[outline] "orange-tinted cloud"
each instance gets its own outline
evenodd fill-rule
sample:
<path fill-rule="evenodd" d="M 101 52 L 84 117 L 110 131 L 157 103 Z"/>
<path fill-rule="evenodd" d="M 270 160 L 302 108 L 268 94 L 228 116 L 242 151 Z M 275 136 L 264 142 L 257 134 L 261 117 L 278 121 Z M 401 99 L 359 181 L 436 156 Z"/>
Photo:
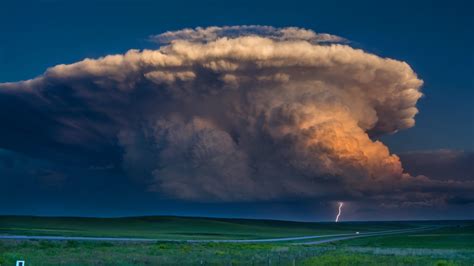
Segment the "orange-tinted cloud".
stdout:
<path fill-rule="evenodd" d="M 52 118 L 65 128 L 58 127 L 56 133 L 61 144 L 89 144 L 98 139 L 107 143 L 115 141 L 123 151 L 123 166 L 132 173 L 148 173 L 149 189 L 183 199 L 233 201 L 287 197 L 304 197 L 347 198 L 387 196 L 390 191 L 395 199 L 397 190 L 404 190 L 425 201 L 426 195 L 416 195 L 418 189 L 440 190 L 444 187 L 463 190 L 458 183 L 433 181 L 426 177 L 413 177 L 404 172 L 399 159 L 381 141 L 373 140 L 370 136 L 397 132 L 415 126 L 416 105 L 422 94 L 420 90 L 423 83 L 407 63 L 374 55 L 340 42 L 345 39 L 304 29 L 251 26 L 189 29 L 153 36 L 155 40 L 167 44 L 155 50 L 131 50 L 122 55 L 112 55 L 97 59 L 88 59 L 72 64 L 52 67 L 39 77 L 23 82 L 0 84 L 0 89 L 8 93 L 29 95 L 52 110 Z M 91 113 L 100 120 L 87 119 Z"/>

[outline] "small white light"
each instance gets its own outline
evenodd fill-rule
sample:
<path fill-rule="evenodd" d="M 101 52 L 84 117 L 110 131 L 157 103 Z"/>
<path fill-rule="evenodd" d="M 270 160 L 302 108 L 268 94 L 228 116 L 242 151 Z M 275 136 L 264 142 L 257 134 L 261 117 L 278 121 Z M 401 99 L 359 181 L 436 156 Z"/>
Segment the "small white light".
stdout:
<path fill-rule="evenodd" d="M 16 266 L 25 266 L 25 261 L 21 260 L 17 260 L 16 262 Z"/>

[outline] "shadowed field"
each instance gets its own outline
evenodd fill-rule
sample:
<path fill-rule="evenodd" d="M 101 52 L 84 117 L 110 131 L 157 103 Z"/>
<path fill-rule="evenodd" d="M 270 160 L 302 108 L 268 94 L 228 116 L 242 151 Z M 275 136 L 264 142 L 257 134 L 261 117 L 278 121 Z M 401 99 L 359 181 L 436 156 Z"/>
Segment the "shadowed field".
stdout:
<path fill-rule="evenodd" d="M 312 235 L 353 233 L 357 231 L 364 232 L 414 228 L 422 224 L 411 222 L 368 222 L 360 223 L 356 222 L 350 223 L 310 223 L 268 220 L 228 219 L 180 217 L 141 217 L 119 218 L 36 217 L 22 216 L 0 216 L 0 235 L 35 235 L 58 236 L 81 236 L 104 237 L 127 237 L 180 240 L 197 239 L 250 239 L 305 236 Z"/>

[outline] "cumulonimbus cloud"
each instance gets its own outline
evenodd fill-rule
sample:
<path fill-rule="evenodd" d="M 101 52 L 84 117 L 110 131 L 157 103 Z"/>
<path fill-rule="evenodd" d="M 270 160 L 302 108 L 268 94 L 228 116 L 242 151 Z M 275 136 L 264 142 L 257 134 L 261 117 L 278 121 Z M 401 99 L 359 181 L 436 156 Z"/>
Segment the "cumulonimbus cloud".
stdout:
<path fill-rule="evenodd" d="M 21 97 L 28 104 L 48 110 L 46 115 L 56 124 L 49 132 L 62 145 L 90 146 L 97 149 L 96 145 L 116 143 L 122 150 L 123 166 L 132 173 L 138 173 L 149 185 L 149 189 L 180 198 L 195 200 L 247 200 L 292 197 L 356 198 L 366 195 L 386 195 L 387 191 L 405 190 L 416 194 L 421 186 L 437 191 L 446 187 L 463 191 L 467 187 L 457 182 L 434 181 L 424 177 L 413 177 L 404 172 L 399 159 L 381 142 L 370 138 L 415 126 L 416 104 L 422 95 L 420 89 L 423 83 L 407 63 L 377 56 L 344 44 L 344 38 L 303 29 L 254 26 L 234 26 L 189 29 L 152 36 L 153 40 L 166 44 L 155 50 L 131 50 L 122 55 L 113 55 L 50 68 L 43 75 L 28 81 L 0 84 L 1 93 Z"/>

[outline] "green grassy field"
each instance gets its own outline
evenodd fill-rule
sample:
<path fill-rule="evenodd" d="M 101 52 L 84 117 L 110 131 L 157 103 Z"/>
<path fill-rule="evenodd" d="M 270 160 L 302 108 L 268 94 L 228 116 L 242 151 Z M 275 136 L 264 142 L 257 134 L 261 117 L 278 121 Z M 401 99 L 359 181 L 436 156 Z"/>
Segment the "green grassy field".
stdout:
<path fill-rule="evenodd" d="M 23 232 L 33 234 L 40 232 L 44 235 L 54 232 L 58 235 L 116 236 L 143 237 L 152 235 L 160 238 L 175 236 L 182 238 L 235 238 L 242 235 L 246 238 L 304 235 L 308 234 L 352 232 L 356 230 L 386 230 L 418 226 L 435 225 L 446 226 L 434 230 L 393 235 L 365 237 L 317 245 L 294 245 L 294 242 L 287 242 L 252 244 L 236 243 L 204 243 L 166 242 L 160 241 L 147 243 L 72 241 L 0 240 L 0 266 L 13 265 L 16 260 L 23 259 L 30 265 L 470 265 L 474 265 L 474 221 L 448 222 L 381 222 L 359 223 L 302 223 L 275 221 L 165 217 L 112 219 L 42 218 L 16 217 L 0 217 L 3 230 L 0 234 Z"/>
<path fill-rule="evenodd" d="M 409 222 L 345 223 L 309 223 L 267 220 L 223 219 L 179 217 L 143 217 L 121 218 L 74 218 L 42 217 L 14 216 L 0 216 L 0 234 L 21 235 L 75 236 L 127 237 L 162 239 L 250 239 L 329 234 L 350 233 L 358 231 L 364 232 L 411 228 L 419 226 L 419 223 Z"/>

